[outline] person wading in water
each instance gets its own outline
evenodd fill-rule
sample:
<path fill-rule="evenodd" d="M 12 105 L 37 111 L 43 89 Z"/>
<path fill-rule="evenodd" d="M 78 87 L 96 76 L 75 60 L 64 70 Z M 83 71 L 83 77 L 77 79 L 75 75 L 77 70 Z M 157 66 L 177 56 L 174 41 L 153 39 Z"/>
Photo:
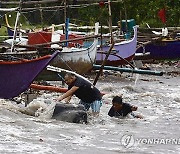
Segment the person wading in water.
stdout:
<path fill-rule="evenodd" d="M 74 95 L 80 99 L 80 104 L 84 105 L 85 109 L 88 111 L 91 106 L 92 112 L 92 113 L 94 116 L 98 116 L 100 111 L 100 107 L 102 106 L 102 97 L 100 91 L 94 86 L 91 83 L 84 79 L 71 73 L 67 73 L 64 78 L 66 83 L 68 86 L 68 91 L 57 99 L 59 101 L 63 101 L 61 100 L 65 99 L 66 103 L 69 103 L 71 99 L 72 95 Z"/>

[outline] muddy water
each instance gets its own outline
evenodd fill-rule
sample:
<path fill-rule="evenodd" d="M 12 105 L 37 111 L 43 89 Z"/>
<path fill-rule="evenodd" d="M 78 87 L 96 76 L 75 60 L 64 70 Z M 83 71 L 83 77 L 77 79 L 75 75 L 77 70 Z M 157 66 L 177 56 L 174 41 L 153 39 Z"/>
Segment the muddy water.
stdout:
<path fill-rule="evenodd" d="M 106 77 L 101 77 L 96 86 L 102 91 L 106 93 L 103 97 L 103 104 L 99 118 L 95 119 L 91 117 L 88 124 L 77 124 L 58 121 L 50 119 L 50 113 L 40 117 L 36 117 L 21 113 L 23 109 L 23 104 L 16 105 L 16 103 L 6 100 L 0 99 L 0 153 L 5 154 L 20 153 L 47 154 L 85 154 L 83 153 L 89 154 L 93 153 L 102 154 L 130 153 L 145 154 L 155 153 L 156 154 L 173 153 L 175 154 L 180 153 L 180 134 L 179 130 L 180 122 L 180 77 L 177 73 L 180 69 L 171 66 L 151 65 L 153 69 L 170 72 L 161 77 L 156 76 L 128 74 L 124 73 L 121 75 L 117 73 Z M 143 115 L 144 119 L 134 119 L 130 117 L 119 119 L 108 117 L 107 113 L 111 106 L 111 99 L 117 95 L 122 95 L 125 102 L 138 106 L 138 110 L 134 113 Z M 49 101 L 61 94 L 54 93 L 43 94 L 34 101 L 40 102 Z M 73 96 L 72 103 L 76 104 L 79 100 Z"/>

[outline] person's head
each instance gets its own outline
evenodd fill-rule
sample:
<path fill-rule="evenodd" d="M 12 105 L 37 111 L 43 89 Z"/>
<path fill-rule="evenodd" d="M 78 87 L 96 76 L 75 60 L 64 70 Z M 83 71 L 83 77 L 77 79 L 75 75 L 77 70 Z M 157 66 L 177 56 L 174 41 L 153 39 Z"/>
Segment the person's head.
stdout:
<path fill-rule="evenodd" d="M 75 81 L 76 77 L 75 75 L 71 73 L 67 73 L 64 78 L 65 81 L 67 85 L 70 85 Z"/>
<path fill-rule="evenodd" d="M 112 101 L 112 104 L 115 111 L 116 109 L 116 111 L 122 108 L 123 102 L 122 101 L 122 97 L 118 96 L 115 96 Z"/>

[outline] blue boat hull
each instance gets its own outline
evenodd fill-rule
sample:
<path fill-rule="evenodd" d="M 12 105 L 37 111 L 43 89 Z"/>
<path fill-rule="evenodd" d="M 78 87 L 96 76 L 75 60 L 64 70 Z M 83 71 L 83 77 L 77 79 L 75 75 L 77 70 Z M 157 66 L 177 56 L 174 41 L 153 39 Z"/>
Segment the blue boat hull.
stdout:
<path fill-rule="evenodd" d="M 145 47 L 145 53 L 150 53 L 150 54 L 149 58 L 156 59 L 179 59 L 180 57 L 180 41 L 176 40 L 178 41 L 161 41 L 160 43 L 156 43 L 155 45 L 155 43 L 147 44 Z M 138 49 L 137 49 L 136 53 L 143 53 L 143 49 L 142 47 Z"/>

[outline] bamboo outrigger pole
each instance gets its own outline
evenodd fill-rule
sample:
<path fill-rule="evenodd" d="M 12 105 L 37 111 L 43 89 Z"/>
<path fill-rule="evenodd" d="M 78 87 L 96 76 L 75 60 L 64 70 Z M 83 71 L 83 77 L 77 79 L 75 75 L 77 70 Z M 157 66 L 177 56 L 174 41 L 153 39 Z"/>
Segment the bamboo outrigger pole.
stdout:
<path fill-rule="evenodd" d="M 84 40 L 87 39 L 100 37 L 100 35 L 91 35 L 93 36 L 88 36 L 80 38 L 71 39 L 59 41 L 57 41 L 45 43 L 32 45 L 18 45 L 20 44 L 14 46 L 20 47 L 29 48 L 44 48 L 44 46 L 55 44 L 58 44 L 67 42 L 71 42 L 80 40 Z"/>

